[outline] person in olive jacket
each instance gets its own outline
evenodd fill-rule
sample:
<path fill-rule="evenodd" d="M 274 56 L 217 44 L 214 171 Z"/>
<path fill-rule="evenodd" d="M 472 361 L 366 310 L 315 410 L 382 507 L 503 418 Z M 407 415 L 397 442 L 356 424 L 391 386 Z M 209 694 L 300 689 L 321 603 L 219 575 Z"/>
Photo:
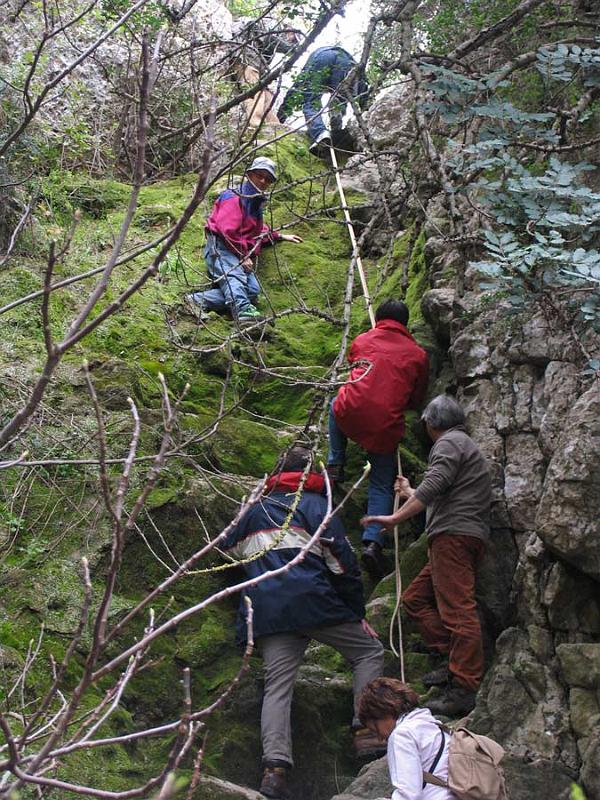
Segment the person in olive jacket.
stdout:
<path fill-rule="evenodd" d="M 484 673 L 484 659 L 481 629 L 475 598 L 475 580 L 477 563 L 489 534 L 489 517 L 491 498 L 491 479 L 488 464 L 475 442 L 466 434 L 464 410 L 453 398 L 442 394 L 429 403 L 422 415 L 428 434 L 434 442 L 422 482 L 414 490 L 406 478 L 398 477 L 395 489 L 406 501 L 395 514 L 365 517 L 360 521 L 363 525 L 377 523 L 388 529 L 425 509 L 429 551 L 428 562 L 404 593 L 402 599 L 407 615 L 416 622 L 425 644 L 432 650 L 449 656 L 448 666 L 423 677 L 425 685 L 443 685 L 447 688 L 441 697 L 430 700 L 426 705 L 435 713 L 451 716 L 466 713 L 474 707 L 476 694 Z"/>

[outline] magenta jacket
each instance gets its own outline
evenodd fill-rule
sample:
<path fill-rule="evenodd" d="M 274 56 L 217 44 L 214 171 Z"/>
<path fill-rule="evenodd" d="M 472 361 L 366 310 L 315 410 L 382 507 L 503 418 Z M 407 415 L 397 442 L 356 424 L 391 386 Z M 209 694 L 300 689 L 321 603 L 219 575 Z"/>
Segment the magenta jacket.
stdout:
<path fill-rule="evenodd" d="M 220 237 L 228 249 L 241 258 L 251 255 L 258 255 L 264 244 L 272 244 L 281 238 L 281 234 L 271 229 L 263 220 L 263 209 L 266 199 L 249 181 L 245 181 L 239 188 L 226 190 L 219 195 L 206 222 L 206 230 Z"/>

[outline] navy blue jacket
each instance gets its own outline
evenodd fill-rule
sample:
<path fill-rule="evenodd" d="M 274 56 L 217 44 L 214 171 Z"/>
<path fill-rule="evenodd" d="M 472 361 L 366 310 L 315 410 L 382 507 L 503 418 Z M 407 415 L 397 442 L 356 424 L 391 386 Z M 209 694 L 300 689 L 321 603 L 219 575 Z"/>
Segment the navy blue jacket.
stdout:
<path fill-rule="evenodd" d="M 297 631 L 361 620 L 365 615 L 363 588 L 357 561 L 340 520 L 334 516 L 319 539 L 301 562 L 282 574 L 264 580 L 245 592 L 252 601 L 254 612 L 253 628 L 255 637 L 291 631 Z M 319 527 L 326 513 L 327 505 L 325 497 L 317 492 L 305 490 L 286 530 L 281 530 L 295 496 L 293 492 L 275 491 L 250 508 L 227 538 L 223 549 L 241 562 L 247 577 L 252 578 L 283 566 L 293 559 Z M 237 624 L 238 640 L 244 643 L 246 636 L 243 595 Z M 297 473 L 283 473 L 284 477 Z"/>

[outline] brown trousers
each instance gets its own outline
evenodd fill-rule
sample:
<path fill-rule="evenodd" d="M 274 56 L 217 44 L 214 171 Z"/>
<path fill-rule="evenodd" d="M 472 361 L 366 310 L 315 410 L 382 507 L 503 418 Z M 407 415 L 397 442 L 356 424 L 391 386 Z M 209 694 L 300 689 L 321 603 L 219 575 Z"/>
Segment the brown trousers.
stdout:
<path fill-rule="evenodd" d="M 439 534 L 432 539 L 429 551 L 429 561 L 405 591 L 402 599 L 407 615 L 416 622 L 425 644 L 430 648 L 449 655 L 449 668 L 457 683 L 472 690 L 477 690 L 484 672 L 484 660 L 481 630 L 475 597 L 475 581 L 476 565 L 484 545 L 482 540 L 472 536 L 456 534 Z"/>

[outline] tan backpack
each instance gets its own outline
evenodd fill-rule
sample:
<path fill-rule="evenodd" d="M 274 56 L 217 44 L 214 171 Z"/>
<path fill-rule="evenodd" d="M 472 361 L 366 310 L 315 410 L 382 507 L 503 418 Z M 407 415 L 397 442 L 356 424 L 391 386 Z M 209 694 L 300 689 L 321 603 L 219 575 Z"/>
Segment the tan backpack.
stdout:
<path fill-rule="evenodd" d="M 474 733 L 463 727 L 459 727 L 452 731 L 440 724 L 443 740 L 435 760 L 429 772 L 423 772 L 424 784 L 429 783 L 449 788 L 459 800 L 508 800 L 503 769 L 500 764 L 505 752 L 499 744 L 488 737 Z M 446 735 L 450 735 L 448 758 L 448 778 L 447 783 L 433 774 L 443 750 Z"/>

